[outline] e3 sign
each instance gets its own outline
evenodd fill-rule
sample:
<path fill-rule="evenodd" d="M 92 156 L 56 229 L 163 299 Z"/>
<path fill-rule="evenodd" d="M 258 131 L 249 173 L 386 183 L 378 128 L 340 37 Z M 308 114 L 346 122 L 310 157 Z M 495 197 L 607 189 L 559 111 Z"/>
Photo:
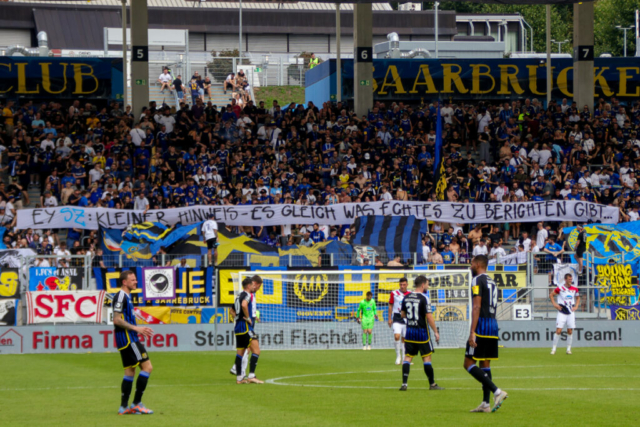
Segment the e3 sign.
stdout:
<path fill-rule="evenodd" d="M 513 310 L 513 320 L 532 320 L 532 313 L 530 304 L 514 304 L 512 308 Z"/>

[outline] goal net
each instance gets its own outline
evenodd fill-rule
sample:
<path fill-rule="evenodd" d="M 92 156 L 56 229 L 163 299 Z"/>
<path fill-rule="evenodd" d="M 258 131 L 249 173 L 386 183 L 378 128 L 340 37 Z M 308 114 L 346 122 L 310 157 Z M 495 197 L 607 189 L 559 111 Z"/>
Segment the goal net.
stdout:
<path fill-rule="evenodd" d="M 429 281 L 428 292 L 432 311 L 440 336 L 439 344 L 433 343 L 438 348 L 450 348 L 463 347 L 468 339 L 471 311 L 471 270 L 405 270 L 391 269 L 365 270 L 361 269 L 327 270 L 290 270 L 242 271 L 233 275 L 234 289 L 237 296 L 242 290 L 241 283 L 245 278 L 257 275 L 262 277 L 263 285 L 255 294 L 259 319 L 254 330 L 259 337 L 261 348 L 270 349 L 356 349 L 362 346 L 362 329 L 357 320 L 357 311 L 359 304 L 370 290 L 376 305 L 378 320 L 374 323 L 372 348 L 394 348 L 393 332 L 388 323 L 390 293 L 399 288 L 399 279 L 406 278 L 409 283 L 408 291 L 412 291 L 415 278 L 423 274 Z"/>

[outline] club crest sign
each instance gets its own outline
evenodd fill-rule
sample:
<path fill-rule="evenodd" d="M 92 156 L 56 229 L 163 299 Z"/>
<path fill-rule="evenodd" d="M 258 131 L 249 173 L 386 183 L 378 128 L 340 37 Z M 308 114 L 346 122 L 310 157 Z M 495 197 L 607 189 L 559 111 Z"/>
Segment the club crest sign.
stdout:
<path fill-rule="evenodd" d="M 174 299 L 176 295 L 176 280 L 175 269 L 172 267 L 152 267 L 148 268 L 143 268 L 143 294 L 145 300 L 159 300 Z"/>

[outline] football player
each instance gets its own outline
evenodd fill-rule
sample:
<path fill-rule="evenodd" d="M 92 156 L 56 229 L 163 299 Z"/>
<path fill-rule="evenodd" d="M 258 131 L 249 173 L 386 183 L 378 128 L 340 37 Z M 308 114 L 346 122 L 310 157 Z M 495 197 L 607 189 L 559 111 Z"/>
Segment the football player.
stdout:
<path fill-rule="evenodd" d="M 565 274 L 565 284 L 558 286 L 550 292 L 550 299 L 553 305 L 558 311 L 556 323 L 556 332 L 553 339 L 553 345 L 551 355 L 555 354 L 558 341 L 563 330 L 566 325 L 567 331 L 567 345 L 566 354 L 572 354 L 571 350 L 572 340 L 572 333 L 575 328 L 575 312 L 578 308 L 580 303 L 580 297 L 578 288 L 573 285 L 573 276 L 570 274 Z M 555 295 L 556 300 L 553 299 Z"/>

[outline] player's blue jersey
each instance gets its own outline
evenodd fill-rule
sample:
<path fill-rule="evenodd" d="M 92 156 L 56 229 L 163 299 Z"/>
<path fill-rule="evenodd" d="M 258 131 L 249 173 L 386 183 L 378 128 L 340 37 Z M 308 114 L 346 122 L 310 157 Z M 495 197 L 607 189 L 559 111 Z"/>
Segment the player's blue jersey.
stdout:
<path fill-rule="evenodd" d="M 121 289 L 114 297 L 112 303 L 113 313 L 122 313 L 124 320 L 131 325 L 137 325 L 134 310 L 134 308 L 129 295 Z M 138 336 L 135 332 L 115 326 L 115 337 L 118 350 L 121 350 L 129 346 L 131 342 L 139 342 Z"/>
<path fill-rule="evenodd" d="M 239 335 L 244 334 L 250 331 L 253 331 L 253 325 L 255 321 L 254 315 L 255 317 L 254 309 L 252 303 L 253 298 L 251 293 L 244 291 L 236 298 L 235 304 L 236 318 L 234 329 L 234 334 Z M 249 314 L 251 321 L 251 325 L 247 320 L 242 309 L 242 302 L 247 300 Z"/>
<path fill-rule="evenodd" d="M 481 298 L 481 308 L 479 317 L 475 332 L 478 337 L 498 338 L 498 323 L 495 317 L 497 306 L 497 295 L 498 289 L 496 283 L 486 274 L 480 274 L 472 279 L 472 294 L 474 298 L 480 296 Z"/>
<path fill-rule="evenodd" d="M 407 325 L 405 337 L 405 342 L 420 343 L 425 343 L 430 341 L 430 333 L 426 318 L 431 309 L 428 303 L 428 299 L 424 294 L 418 293 L 411 293 L 403 299 L 401 311 L 405 313 L 407 321 Z"/>

